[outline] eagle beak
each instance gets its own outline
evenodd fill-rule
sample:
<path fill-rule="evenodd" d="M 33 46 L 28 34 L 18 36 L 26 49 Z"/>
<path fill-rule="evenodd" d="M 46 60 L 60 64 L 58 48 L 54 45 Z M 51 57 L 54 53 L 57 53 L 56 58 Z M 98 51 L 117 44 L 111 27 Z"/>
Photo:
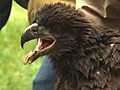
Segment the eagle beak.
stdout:
<path fill-rule="evenodd" d="M 34 23 L 32 24 L 26 28 L 24 32 L 21 37 L 21 47 L 23 48 L 25 43 L 33 39 L 39 38 L 38 37 L 38 36 L 34 34 L 36 33 L 38 28 L 38 24 L 36 23 Z"/>
<path fill-rule="evenodd" d="M 29 41 L 33 39 L 37 39 L 37 44 L 34 50 L 33 50 L 27 54 L 24 60 L 24 64 L 26 65 L 28 63 L 32 63 L 34 61 L 40 56 L 46 55 L 51 49 L 56 42 L 56 38 L 50 34 L 49 33 L 48 31 L 50 30 L 45 30 L 47 29 L 43 26 L 38 26 L 38 25 L 37 23 L 33 23 L 33 24 L 26 28 L 24 32 L 21 37 L 21 46 L 23 49 L 24 44 Z"/>

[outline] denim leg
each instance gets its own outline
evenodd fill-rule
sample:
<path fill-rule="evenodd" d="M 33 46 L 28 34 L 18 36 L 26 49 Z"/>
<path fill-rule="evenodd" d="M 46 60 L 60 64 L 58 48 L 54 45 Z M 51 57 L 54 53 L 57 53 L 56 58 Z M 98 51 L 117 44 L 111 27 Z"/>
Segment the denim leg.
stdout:
<path fill-rule="evenodd" d="M 40 68 L 39 69 L 33 81 L 32 90 L 54 90 L 55 75 L 55 74 L 52 68 L 52 64 L 51 64 L 49 59 L 46 55 L 46 57 L 44 57 L 44 59 L 42 63 Z"/>

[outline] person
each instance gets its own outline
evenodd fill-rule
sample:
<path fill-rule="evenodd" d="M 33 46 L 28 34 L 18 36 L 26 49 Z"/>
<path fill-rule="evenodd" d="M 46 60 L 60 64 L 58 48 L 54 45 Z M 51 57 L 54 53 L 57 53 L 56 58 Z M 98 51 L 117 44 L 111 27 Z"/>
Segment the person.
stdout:
<path fill-rule="evenodd" d="M 99 1 L 95 0 L 62 0 L 29 0 L 29 3 L 28 0 L 16 0 L 17 3 L 28 10 L 28 18 L 30 25 L 32 22 L 32 18 L 33 18 L 35 13 L 37 9 L 41 7 L 46 3 L 54 3 L 59 1 L 64 2 L 68 3 L 66 4 L 76 5 L 76 10 L 77 9 L 82 9 L 85 14 L 86 15 L 88 19 L 90 19 L 93 24 L 94 25 L 98 26 L 102 26 L 111 28 L 120 29 L 120 24 L 119 26 L 120 20 L 120 4 L 120 0 L 103 0 Z M 48 57 L 46 56 L 45 56 L 43 61 L 33 81 L 32 90 L 54 90 L 55 76 L 56 78 L 55 74 L 54 69 L 53 71 L 52 66 Z M 1 0 L 0 3 L 0 17 L 2 22 L 0 22 L 0 28 L 2 28 L 4 26 L 8 19 L 10 13 L 12 2 L 12 0 Z M 28 8 L 27 8 L 27 4 L 28 4 Z M 3 4 L 4 2 L 4 6 Z M 76 1 L 76 4 L 75 3 Z"/>

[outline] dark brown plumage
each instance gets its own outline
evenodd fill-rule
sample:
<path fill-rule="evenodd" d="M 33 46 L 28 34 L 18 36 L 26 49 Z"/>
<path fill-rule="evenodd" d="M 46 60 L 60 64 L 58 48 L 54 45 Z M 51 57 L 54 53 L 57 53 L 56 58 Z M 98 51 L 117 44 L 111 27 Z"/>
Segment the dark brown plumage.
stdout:
<path fill-rule="evenodd" d="M 38 43 L 34 51 L 30 52 L 26 57 L 25 61 L 25 65 L 28 62 L 32 62 L 37 58 L 40 56 L 47 55 L 50 59 L 51 57 L 51 62 L 55 71 L 57 75 L 57 80 L 55 84 L 55 90 L 120 90 L 120 31 L 118 30 L 106 28 L 99 27 L 99 28 L 94 26 L 80 10 L 75 10 L 75 8 L 61 3 L 57 3 L 55 4 L 51 4 L 47 5 L 47 4 L 41 9 L 36 12 L 35 18 L 33 22 L 34 24 L 28 28 L 26 30 L 22 36 L 21 41 L 21 45 L 23 46 L 25 42 L 26 42 L 32 39 L 38 39 Z"/>

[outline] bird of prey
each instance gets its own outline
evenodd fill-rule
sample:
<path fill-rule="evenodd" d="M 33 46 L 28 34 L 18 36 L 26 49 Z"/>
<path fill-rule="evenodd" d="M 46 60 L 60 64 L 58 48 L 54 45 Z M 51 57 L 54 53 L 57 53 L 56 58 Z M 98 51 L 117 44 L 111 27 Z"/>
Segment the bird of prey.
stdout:
<path fill-rule="evenodd" d="M 55 85 L 55 90 L 120 90 L 120 31 L 116 29 L 112 29 L 104 27 L 97 27 L 93 25 L 91 21 L 87 19 L 87 15 L 86 15 L 80 10 L 76 10 L 75 7 L 70 6 L 63 3 L 57 3 L 53 4 L 46 4 L 40 9 L 36 12 L 35 17 L 33 20 L 32 24 L 28 27 L 27 27 L 25 31 L 21 37 L 21 46 L 23 47 L 26 42 L 31 40 L 33 39 L 37 39 L 37 44 L 34 50 L 29 53 L 26 55 L 24 63 L 27 64 L 28 62 L 31 63 L 41 56 L 47 55 L 50 59 L 53 66 L 53 68 L 56 73 L 57 77 Z"/>

